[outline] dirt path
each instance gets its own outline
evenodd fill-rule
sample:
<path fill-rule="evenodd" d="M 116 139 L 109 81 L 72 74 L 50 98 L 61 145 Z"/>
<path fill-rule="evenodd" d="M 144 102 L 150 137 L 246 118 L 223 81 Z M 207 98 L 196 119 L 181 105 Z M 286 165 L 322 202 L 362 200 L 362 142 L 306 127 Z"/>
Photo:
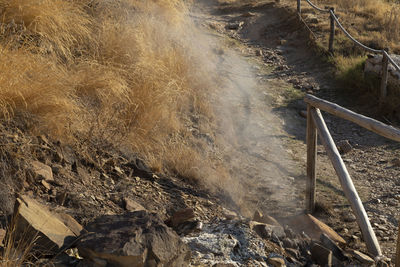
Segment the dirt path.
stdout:
<path fill-rule="evenodd" d="M 304 93 L 311 93 L 344 106 L 368 116 L 373 116 L 376 109 L 373 101 L 367 100 L 357 94 L 344 93 L 335 82 L 332 74 L 333 68 L 325 62 L 307 45 L 309 40 L 307 34 L 297 22 L 295 15 L 284 6 L 278 5 L 273 1 L 200 1 L 193 17 L 199 23 L 210 29 L 227 47 L 221 54 L 221 76 L 225 79 L 227 91 L 223 93 L 221 112 L 225 122 L 220 134 L 226 142 L 221 141 L 221 146 L 226 148 L 224 159 L 232 166 L 231 174 L 239 180 L 243 195 L 238 193 L 243 214 L 249 215 L 256 207 L 277 217 L 301 211 L 303 207 L 305 160 L 305 119 L 298 114 L 306 108 L 301 99 Z M 399 145 L 380 137 L 346 121 L 325 114 L 327 123 L 336 141 L 348 140 L 353 147 L 351 152 L 343 156 L 372 222 L 385 255 L 394 257 L 397 222 L 399 215 L 398 204 L 400 197 L 399 166 L 397 162 Z M 329 224 L 346 239 L 351 247 L 365 250 L 360 231 L 352 216 L 348 203 L 344 197 L 338 180 L 322 147 L 318 147 L 318 180 L 317 191 L 318 209 L 316 215 Z"/>
<path fill-rule="evenodd" d="M 251 216 L 256 208 L 278 217 L 301 212 L 300 197 L 304 189 L 303 168 L 299 162 L 293 159 L 292 151 L 288 145 L 291 137 L 284 129 L 285 122 L 274 108 L 273 101 L 281 101 L 285 99 L 277 99 L 282 88 L 286 88 L 290 94 L 290 85 L 273 77 L 271 66 L 255 56 L 257 50 L 245 44 L 226 38 L 228 33 L 225 29 L 236 25 L 229 25 L 229 17 L 213 15 L 213 10 L 203 5 L 202 9 L 204 13 L 196 13 L 192 15 L 196 21 L 214 29 L 212 38 L 216 38 L 219 46 L 219 58 L 218 69 L 222 91 L 217 96 L 217 103 L 216 112 L 219 118 L 219 131 L 216 136 L 218 146 L 222 151 L 222 156 L 226 164 L 230 169 L 230 175 L 235 181 L 239 181 L 235 188 L 227 188 L 231 193 L 242 214 Z"/>

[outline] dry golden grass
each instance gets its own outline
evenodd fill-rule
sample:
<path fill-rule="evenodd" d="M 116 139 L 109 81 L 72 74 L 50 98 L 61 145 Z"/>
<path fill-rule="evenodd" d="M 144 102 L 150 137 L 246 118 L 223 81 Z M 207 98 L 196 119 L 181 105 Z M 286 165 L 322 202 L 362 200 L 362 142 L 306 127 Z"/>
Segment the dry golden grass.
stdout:
<path fill-rule="evenodd" d="M 32 1 L 16 0 L 12 1 L 6 0 L 0 0 L 0 8 L 2 17 L 2 21 L 6 27 L 3 26 L 3 31 L 2 38 L 4 42 L 11 38 L 17 38 L 20 43 L 36 49 L 43 54 L 54 53 L 65 58 L 69 58 L 80 51 L 74 51 L 82 48 L 78 44 L 93 42 L 90 26 L 91 22 L 91 18 L 84 10 L 84 6 L 76 4 L 72 2 L 63 0 L 46 0 Z M 35 44 L 35 46 L 30 45 Z"/>
<path fill-rule="evenodd" d="M 210 75 L 205 75 L 207 67 L 200 68 L 205 52 L 195 50 L 194 26 L 187 18 L 187 6 L 182 0 L 119 0 L 115 1 L 97 0 L 41 0 L 35 1 L 13 0 L 0 0 L 0 10 L 2 21 L 0 28 L 0 109 L 2 118 L 10 120 L 28 118 L 36 122 L 30 129 L 37 132 L 49 132 L 52 137 L 80 145 L 113 146 L 129 146 L 147 160 L 155 170 L 171 170 L 181 176 L 199 180 L 203 171 L 197 173 L 199 162 L 208 160 L 196 144 L 201 141 L 190 133 L 191 115 L 202 117 L 201 122 L 207 124 L 213 119 L 207 98 L 212 86 Z"/>
<path fill-rule="evenodd" d="M 18 220 L 20 220 L 19 216 L 12 216 L 10 223 L 7 227 L 7 233 L 3 241 L 4 249 L 0 253 L 0 266 L 3 267 L 35 266 L 33 262 L 35 258 L 34 251 L 33 249 L 38 236 L 37 232 L 32 235 L 28 234 L 29 229 L 24 229 L 23 232 L 18 233 L 18 230 L 16 229 Z"/>
<path fill-rule="evenodd" d="M 57 128 L 67 123 L 67 119 L 66 115 L 73 113 L 76 108 L 72 94 L 73 89 L 72 85 L 68 80 L 68 74 L 61 69 L 52 62 L 40 56 L 31 53 L 24 49 L 13 50 L 4 46 L 0 48 L 0 71 L 3 73 L 0 76 L 0 109 L 5 119 L 12 119 L 16 115 L 36 114 L 38 116 L 42 117 L 43 124 Z"/>

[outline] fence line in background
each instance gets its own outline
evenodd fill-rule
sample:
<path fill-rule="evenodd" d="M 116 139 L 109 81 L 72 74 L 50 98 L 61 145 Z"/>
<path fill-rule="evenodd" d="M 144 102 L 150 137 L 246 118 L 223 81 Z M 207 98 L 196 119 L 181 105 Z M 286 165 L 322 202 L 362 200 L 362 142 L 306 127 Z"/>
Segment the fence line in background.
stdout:
<path fill-rule="evenodd" d="M 348 38 L 358 46 L 369 52 L 383 55 L 382 56 L 382 66 L 381 77 L 380 92 L 379 105 L 381 111 L 386 103 L 387 93 L 388 74 L 389 68 L 389 63 L 398 71 L 400 72 L 400 68 L 390 56 L 388 48 L 380 50 L 369 47 L 363 44 L 351 35 L 343 26 L 336 15 L 333 7 L 327 8 L 329 7 L 321 8 L 314 4 L 309 0 L 305 0 L 312 8 L 320 12 L 325 13 L 329 13 L 330 17 L 330 26 L 329 45 L 328 50 L 332 55 L 334 52 L 335 24 L 339 27 Z M 300 19 L 301 17 L 301 0 L 297 0 L 297 11 Z"/>

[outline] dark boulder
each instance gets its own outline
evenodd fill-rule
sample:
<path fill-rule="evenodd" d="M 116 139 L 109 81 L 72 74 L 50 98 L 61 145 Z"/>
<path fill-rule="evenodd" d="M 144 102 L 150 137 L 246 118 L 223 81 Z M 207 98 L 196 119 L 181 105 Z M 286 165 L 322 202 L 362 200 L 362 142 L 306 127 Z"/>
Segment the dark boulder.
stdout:
<path fill-rule="evenodd" d="M 137 211 L 120 215 L 107 215 L 99 217 L 89 224 L 86 229 L 92 233 L 82 239 L 79 243 L 78 247 L 80 255 L 86 259 L 94 262 L 99 261 L 107 262 L 110 266 L 123 267 L 128 266 L 132 267 L 139 266 L 188 266 L 190 258 L 190 250 L 187 245 L 182 242 L 180 238 L 171 228 L 167 227 L 159 217 L 154 213 L 150 213 L 146 211 Z"/>

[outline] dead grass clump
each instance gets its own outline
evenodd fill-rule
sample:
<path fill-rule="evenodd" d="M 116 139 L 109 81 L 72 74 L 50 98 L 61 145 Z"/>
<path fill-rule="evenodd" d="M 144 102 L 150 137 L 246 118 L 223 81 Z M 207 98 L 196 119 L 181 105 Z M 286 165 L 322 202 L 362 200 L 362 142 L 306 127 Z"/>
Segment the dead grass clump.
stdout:
<path fill-rule="evenodd" d="M 185 136 L 187 131 L 186 124 L 188 114 L 201 114 L 206 117 L 211 117 L 211 110 L 207 104 L 207 88 L 211 88 L 211 81 L 204 73 L 205 65 L 199 69 L 201 62 L 201 51 L 196 51 L 192 48 L 194 39 L 184 26 L 185 24 L 189 29 L 194 26 L 186 21 L 179 24 L 165 22 L 161 17 L 148 16 L 148 11 L 139 10 L 132 18 L 108 18 L 102 21 L 99 37 L 99 48 L 96 59 L 99 63 L 113 69 L 114 72 L 124 78 L 129 89 L 124 99 L 120 100 L 119 110 L 123 110 L 118 121 L 124 121 L 129 129 L 126 141 L 152 161 L 154 169 L 160 169 L 161 162 L 170 155 L 181 150 L 166 144 L 180 140 L 177 136 Z M 166 163 L 168 170 L 172 163 Z M 187 144 L 187 149 L 193 145 Z"/>
<path fill-rule="evenodd" d="M 18 235 L 18 230 L 16 229 L 18 220 L 20 220 L 19 215 L 13 216 L 7 228 L 7 235 L 3 241 L 4 245 L 4 249 L 0 253 L 0 266 L 3 267 L 31 266 L 34 266 L 33 262 L 35 259 L 33 250 L 37 236 L 37 234 L 33 236 L 28 234 L 26 228 L 23 233 Z"/>
<path fill-rule="evenodd" d="M 35 1 L 13 0 L 0 0 L 0 8 L 3 26 L 7 28 L 4 33 L 9 34 L 1 36 L 7 41 L 11 38 L 16 39 L 19 43 L 31 45 L 36 45 L 29 48 L 36 48 L 40 53 L 45 54 L 53 53 L 66 59 L 70 59 L 74 55 L 84 49 L 82 44 L 94 43 L 93 36 L 91 32 L 91 19 L 88 14 L 84 11 L 83 6 L 70 1 L 60 0 L 41 0 Z"/>
<path fill-rule="evenodd" d="M 0 76 L 0 109 L 2 117 L 10 120 L 16 115 L 23 115 L 27 113 L 38 116 L 42 118 L 42 123 L 53 130 L 63 131 L 65 127 L 70 119 L 69 115 L 72 114 L 76 106 L 73 100 L 70 83 L 66 72 L 53 63 L 38 55 L 35 55 L 24 49 L 12 50 L 6 47 L 0 47 L 0 70 L 2 74 Z"/>
<path fill-rule="evenodd" d="M 385 31 L 385 34 L 389 40 L 398 41 L 400 40 L 400 9 L 399 7 L 395 7 L 390 10 L 386 12 L 384 17 L 383 18 L 383 27 Z"/>

